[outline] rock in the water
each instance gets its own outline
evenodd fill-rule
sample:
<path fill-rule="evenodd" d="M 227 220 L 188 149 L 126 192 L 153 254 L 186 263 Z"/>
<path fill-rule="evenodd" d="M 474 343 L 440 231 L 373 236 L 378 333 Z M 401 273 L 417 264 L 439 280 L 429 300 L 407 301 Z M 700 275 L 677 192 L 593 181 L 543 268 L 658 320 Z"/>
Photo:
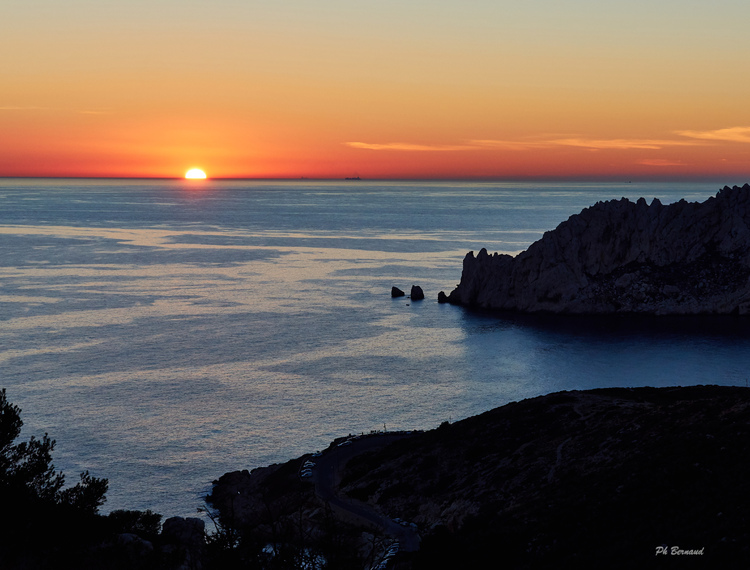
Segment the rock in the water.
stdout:
<path fill-rule="evenodd" d="M 483 248 L 476 256 L 470 251 L 464 259 L 461 281 L 448 298 L 450 303 L 502 310 L 587 314 L 630 313 L 657 314 L 750 314 L 750 184 L 742 187 L 725 187 L 715 196 L 701 203 L 681 201 L 664 206 L 655 198 L 649 206 L 643 197 L 634 203 L 626 199 L 598 203 L 569 218 L 517 256 L 490 254 Z"/>
<path fill-rule="evenodd" d="M 410 294 L 412 301 L 421 300 L 425 298 L 424 292 L 420 286 L 412 286 Z"/>
<path fill-rule="evenodd" d="M 391 297 L 393 298 L 405 296 L 405 292 L 394 286 L 391 290 Z"/>
<path fill-rule="evenodd" d="M 439 291 L 437 299 L 439 304 L 440 303 L 448 303 L 449 299 L 447 295 L 442 291 Z"/>

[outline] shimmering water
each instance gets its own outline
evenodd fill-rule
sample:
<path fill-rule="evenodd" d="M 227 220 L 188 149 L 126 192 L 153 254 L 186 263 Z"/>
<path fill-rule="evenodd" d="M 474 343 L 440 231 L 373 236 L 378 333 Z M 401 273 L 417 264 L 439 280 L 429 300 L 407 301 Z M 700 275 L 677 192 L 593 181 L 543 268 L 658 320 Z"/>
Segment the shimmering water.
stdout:
<path fill-rule="evenodd" d="M 446 420 L 463 418 L 514 400 L 558 390 L 620 385 L 746 384 L 750 362 L 750 328 L 741 320 L 664 320 L 500 318 L 435 303 L 438 290 L 450 291 L 460 279 L 462 257 L 471 249 L 517 253 L 572 214 L 600 200 L 620 197 L 704 200 L 724 184 L 565 184 L 346 182 L 0 180 L 0 377 L 11 401 L 22 407 L 26 434 L 49 432 L 57 441 L 56 463 L 73 481 L 84 468 L 111 481 L 106 510 L 118 508 L 151 509 L 169 516 L 194 514 L 212 480 L 227 471 L 266 465 L 323 447 L 336 436 L 375 429 L 431 428 Z M 407 291 L 413 283 L 423 286 L 427 300 L 390 299 L 393 284 Z"/>

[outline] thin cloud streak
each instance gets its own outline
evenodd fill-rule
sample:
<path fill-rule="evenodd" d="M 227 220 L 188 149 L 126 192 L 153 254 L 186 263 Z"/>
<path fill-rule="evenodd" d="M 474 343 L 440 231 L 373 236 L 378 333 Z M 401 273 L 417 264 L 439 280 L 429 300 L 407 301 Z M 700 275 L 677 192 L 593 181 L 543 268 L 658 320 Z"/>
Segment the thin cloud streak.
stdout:
<path fill-rule="evenodd" d="M 676 131 L 679 134 L 686 137 L 705 140 L 710 140 L 734 142 L 750 143 L 750 127 L 733 127 L 706 131 L 696 131 L 692 130 Z"/>
<path fill-rule="evenodd" d="M 413 152 L 416 151 L 425 151 L 429 152 L 436 151 L 453 151 L 470 150 L 475 147 L 463 145 L 426 145 L 406 143 L 385 143 L 381 144 L 375 143 L 353 142 L 346 142 L 344 144 L 353 148 L 372 150 L 389 150 Z"/>
<path fill-rule="evenodd" d="M 381 143 L 347 142 L 344 144 L 353 148 L 372 150 L 380 150 L 403 151 L 411 152 L 416 151 L 422 151 L 433 152 L 478 150 L 489 149 L 522 150 L 540 148 L 549 146 L 548 143 L 499 140 L 468 140 L 465 144 L 457 145 L 430 145 L 407 143 Z"/>
<path fill-rule="evenodd" d="M 406 143 L 380 143 L 348 142 L 344 144 L 353 148 L 372 150 L 410 151 L 449 151 L 490 150 L 494 149 L 523 151 L 528 150 L 548 149 L 553 147 L 568 146 L 598 150 L 659 150 L 665 147 L 674 146 L 698 146 L 702 143 L 695 141 L 655 139 L 591 139 L 576 137 L 529 141 L 514 140 L 477 139 L 468 141 L 461 145 L 429 145 Z M 748 142 L 750 142 L 750 129 L 748 129 Z"/>
<path fill-rule="evenodd" d="M 111 114 L 111 110 L 102 110 L 88 109 L 74 110 L 35 106 L 18 106 L 6 105 L 4 106 L 0 106 L 0 111 L 38 111 L 36 110 L 54 111 L 68 113 L 99 115 Z"/>
<path fill-rule="evenodd" d="M 638 161 L 638 164 L 649 166 L 664 167 L 679 166 L 683 166 L 686 164 L 684 162 L 665 159 L 645 159 Z"/>
<path fill-rule="evenodd" d="M 580 147 L 599 150 L 613 149 L 620 150 L 637 149 L 658 150 L 666 146 L 695 146 L 700 143 L 689 141 L 646 139 L 595 139 L 569 138 L 554 140 L 549 142 L 556 145 Z"/>
<path fill-rule="evenodd" d="M 39 110 L 44 110 L 49 109 L 45 107 L 29 106 L 0 106 L 0 111 L 16 111 Z"/>
<path fill-rule="evenodd" d="M 482 140 L 470 141 L 479 146 L 485 147 L 522 150 L 570 146 L 598 150 L 605 150 L 609 149 L 620 150 L 637 149 L 658 150 L 666 146 L 695 146 L 701 143 L 688 141 L 653 139 L 592 139 L 576 137 L 530 141 Z"/>
<path fill-rule="evenodd" d="M 472 146 L 469 148 L 480 149 L 492 149 L 515 150 L 527 150 L 545 148 L 552 146 L 549 141 L 516 141 L 502 140 L 481 139 L 468 141 Z"/>

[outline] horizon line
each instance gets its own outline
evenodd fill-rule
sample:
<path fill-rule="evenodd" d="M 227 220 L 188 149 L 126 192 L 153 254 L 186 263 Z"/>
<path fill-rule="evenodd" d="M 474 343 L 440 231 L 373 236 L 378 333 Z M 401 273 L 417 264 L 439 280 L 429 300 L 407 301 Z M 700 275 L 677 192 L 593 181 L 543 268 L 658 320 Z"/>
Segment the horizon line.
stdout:
<path fill-rule="evenodd" d="M 343 177 L 211 177 L 204 179 L 187 179 L 181 176 L 97 176 L 75 175 L 0 175 L 0 179 L 59 179 L 82 180 L 182 180 L 193 183 L 202 183 L 214 181 L 321 181 L 366 182 L 374 181 L 381 182 L 407 181 L 418 182 L 457 182 L 461 181 L 490 182 L 538 182 L 545 181 L 630 183 L 634 182 L 686 182 L 690 181 L 703 182 L 717 181 L 727 178 L 733 178 L 738 175 L 665 175 L 658 176 L 647 176 L 639 175 L 630 177 L 622 175 L 608 176 L 524 176 L 516 177 L 482 176 L 432 177 L 379 177 L 354 179 Z M 750 181 L 750 173 L 744 176 Z"/>

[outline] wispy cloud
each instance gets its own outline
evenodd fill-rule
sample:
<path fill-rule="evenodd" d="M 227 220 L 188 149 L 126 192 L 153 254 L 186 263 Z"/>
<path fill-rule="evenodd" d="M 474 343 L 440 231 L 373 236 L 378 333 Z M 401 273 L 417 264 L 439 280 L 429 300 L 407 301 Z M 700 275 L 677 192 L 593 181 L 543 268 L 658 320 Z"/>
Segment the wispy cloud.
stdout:
<path fill-rule="evenodd" d="M 728 128 L 704 131 L 697 131 L 691 130 L 675 131 L 679 135 L 691 138 L 706 140 L 728 141 L 733 142 L 750 143 L 750 127 L 733 127 Z"/>
<path fill-rule="evenodd" d="M 549 141 L 540 140 L 532 141 L 520 141 L 504 140 L 482 139 L 468 141 L 471 146 L 468 148 L 481 149 L 492 149 L 515 150 L 527 150 L 551 147 Z"/>
<path fill-rule="evenodd" d="M 38 106 L 7 105 L 6 105 L 0 106 L 0 111 L 34 111 L 41 110 L 68 113 L 98 115 L 111 114 L 111 110 L 84 109 L 78 110 L 54 108 Z"/>
<path fill-rule="evenodd" d="M 397 142 L 393 143 L 377 143 L 351 142 L 343 143 L 353 148 L 372 150 L 411 151 L 456 151 L 479 150 L 515 150 L 519 151 L 545 149 L 557 147 L 575 147 L 593 150 L 660 150 L 666 147 L 689 146 L 698 146 L 705 144 L 699 140 L 671 139 L 637 139 L 619 138 L 605 139 L 574 136 L 558 138 L 538 138 L 531 140 L 476 139 L 466 141 L 459 145 L 429 145 Z M 694 139 L 730 140 L 741 142 L 750 142 L 750 126 L 714 131 L 678 131 L 677 134 Z"/>
<path fill-rule="evenodd" d="M 612 149 L 622 150 L 637 149 L 658 150 L 664 147 L 671 146 L 693 146 L 698 144 L 692 141 L 669 140 L 657 139 L 597 139 L 575 138 L 568 138 L 549 141 L 552 144 L 564 146 L 569 146 L 580 147 L 599 150 Z"/>
<path fill-rule="evenodd" d="M 686 164 L 684 162 L 666 159 L 654 158 L 656 159 L 645 159 L 638 161 L 638 164 L 649 166 L 663 167 L 678 166 L 683 166 Z"/>
<path fill-rule="evenodd" d="M 346 145 L 354 148 L 372 150 L 416 151 L 450 151 L 469 150 L 475 147 L 464 145 L 427 145 L 407 143 L 381 143 L 345 142 Z"/>
<path fill-rule="evenodd" d="M 43 110 L 47 109 L 46 107 L 30 106 L 0 106 L 0 111 L 16 111 L 39 110 Z"/>
<path fill-rule="evenodd" d="M 549 148 L 559 146 L 570 146 L 598 150 L 615 149 L 619 150 L 636 149 L 645 149 L 658 150 L 667 146 L 692 146 L 700 143 L 689 141 L 654 139 L 598 139 L 579 137 L 569 137 L 567 138 L 557 138 L 528 141 L 484 140 L 476 140 L 471 142 L 482 147 L 524 150 L 529 149 Z"/>
<path fill-rule="evenodd" d="M 696 146 L 702 144 L 697 141 L 658 139 L 595 139 L 576 137 L 567 138 L 524 140 L 479 139 L 469 140 L 460 145 L 430 145 L 406 143 L 377 143 L 351 142 L 343 143 L 353 148 L 372 150 L 410 151 L 449 151 L 488 150 L 495 149 L 524 151 L 566 146 L 585 148 L 591 150 L 626 150 L 630 149 L 659 150 L 665 147 L 676 146 Z M 748 142 L 750 142 L 750 129 L 748 129 Z"/>
<path fill-rule="evenodd" d="M 347 142 L 346 145 L 354 148 L 372 150 L 411 151 L 457 151 L 499 149 L 508 150 L 524 150 L 541 148 L 551 146 L 548 141 L 520 141 L 504 140 L 479 139 L 466 141 L 462 144 L 455 145 L 435 144 L 429 145 L 397 142 L 393 143 L 381 143 Z"/>

